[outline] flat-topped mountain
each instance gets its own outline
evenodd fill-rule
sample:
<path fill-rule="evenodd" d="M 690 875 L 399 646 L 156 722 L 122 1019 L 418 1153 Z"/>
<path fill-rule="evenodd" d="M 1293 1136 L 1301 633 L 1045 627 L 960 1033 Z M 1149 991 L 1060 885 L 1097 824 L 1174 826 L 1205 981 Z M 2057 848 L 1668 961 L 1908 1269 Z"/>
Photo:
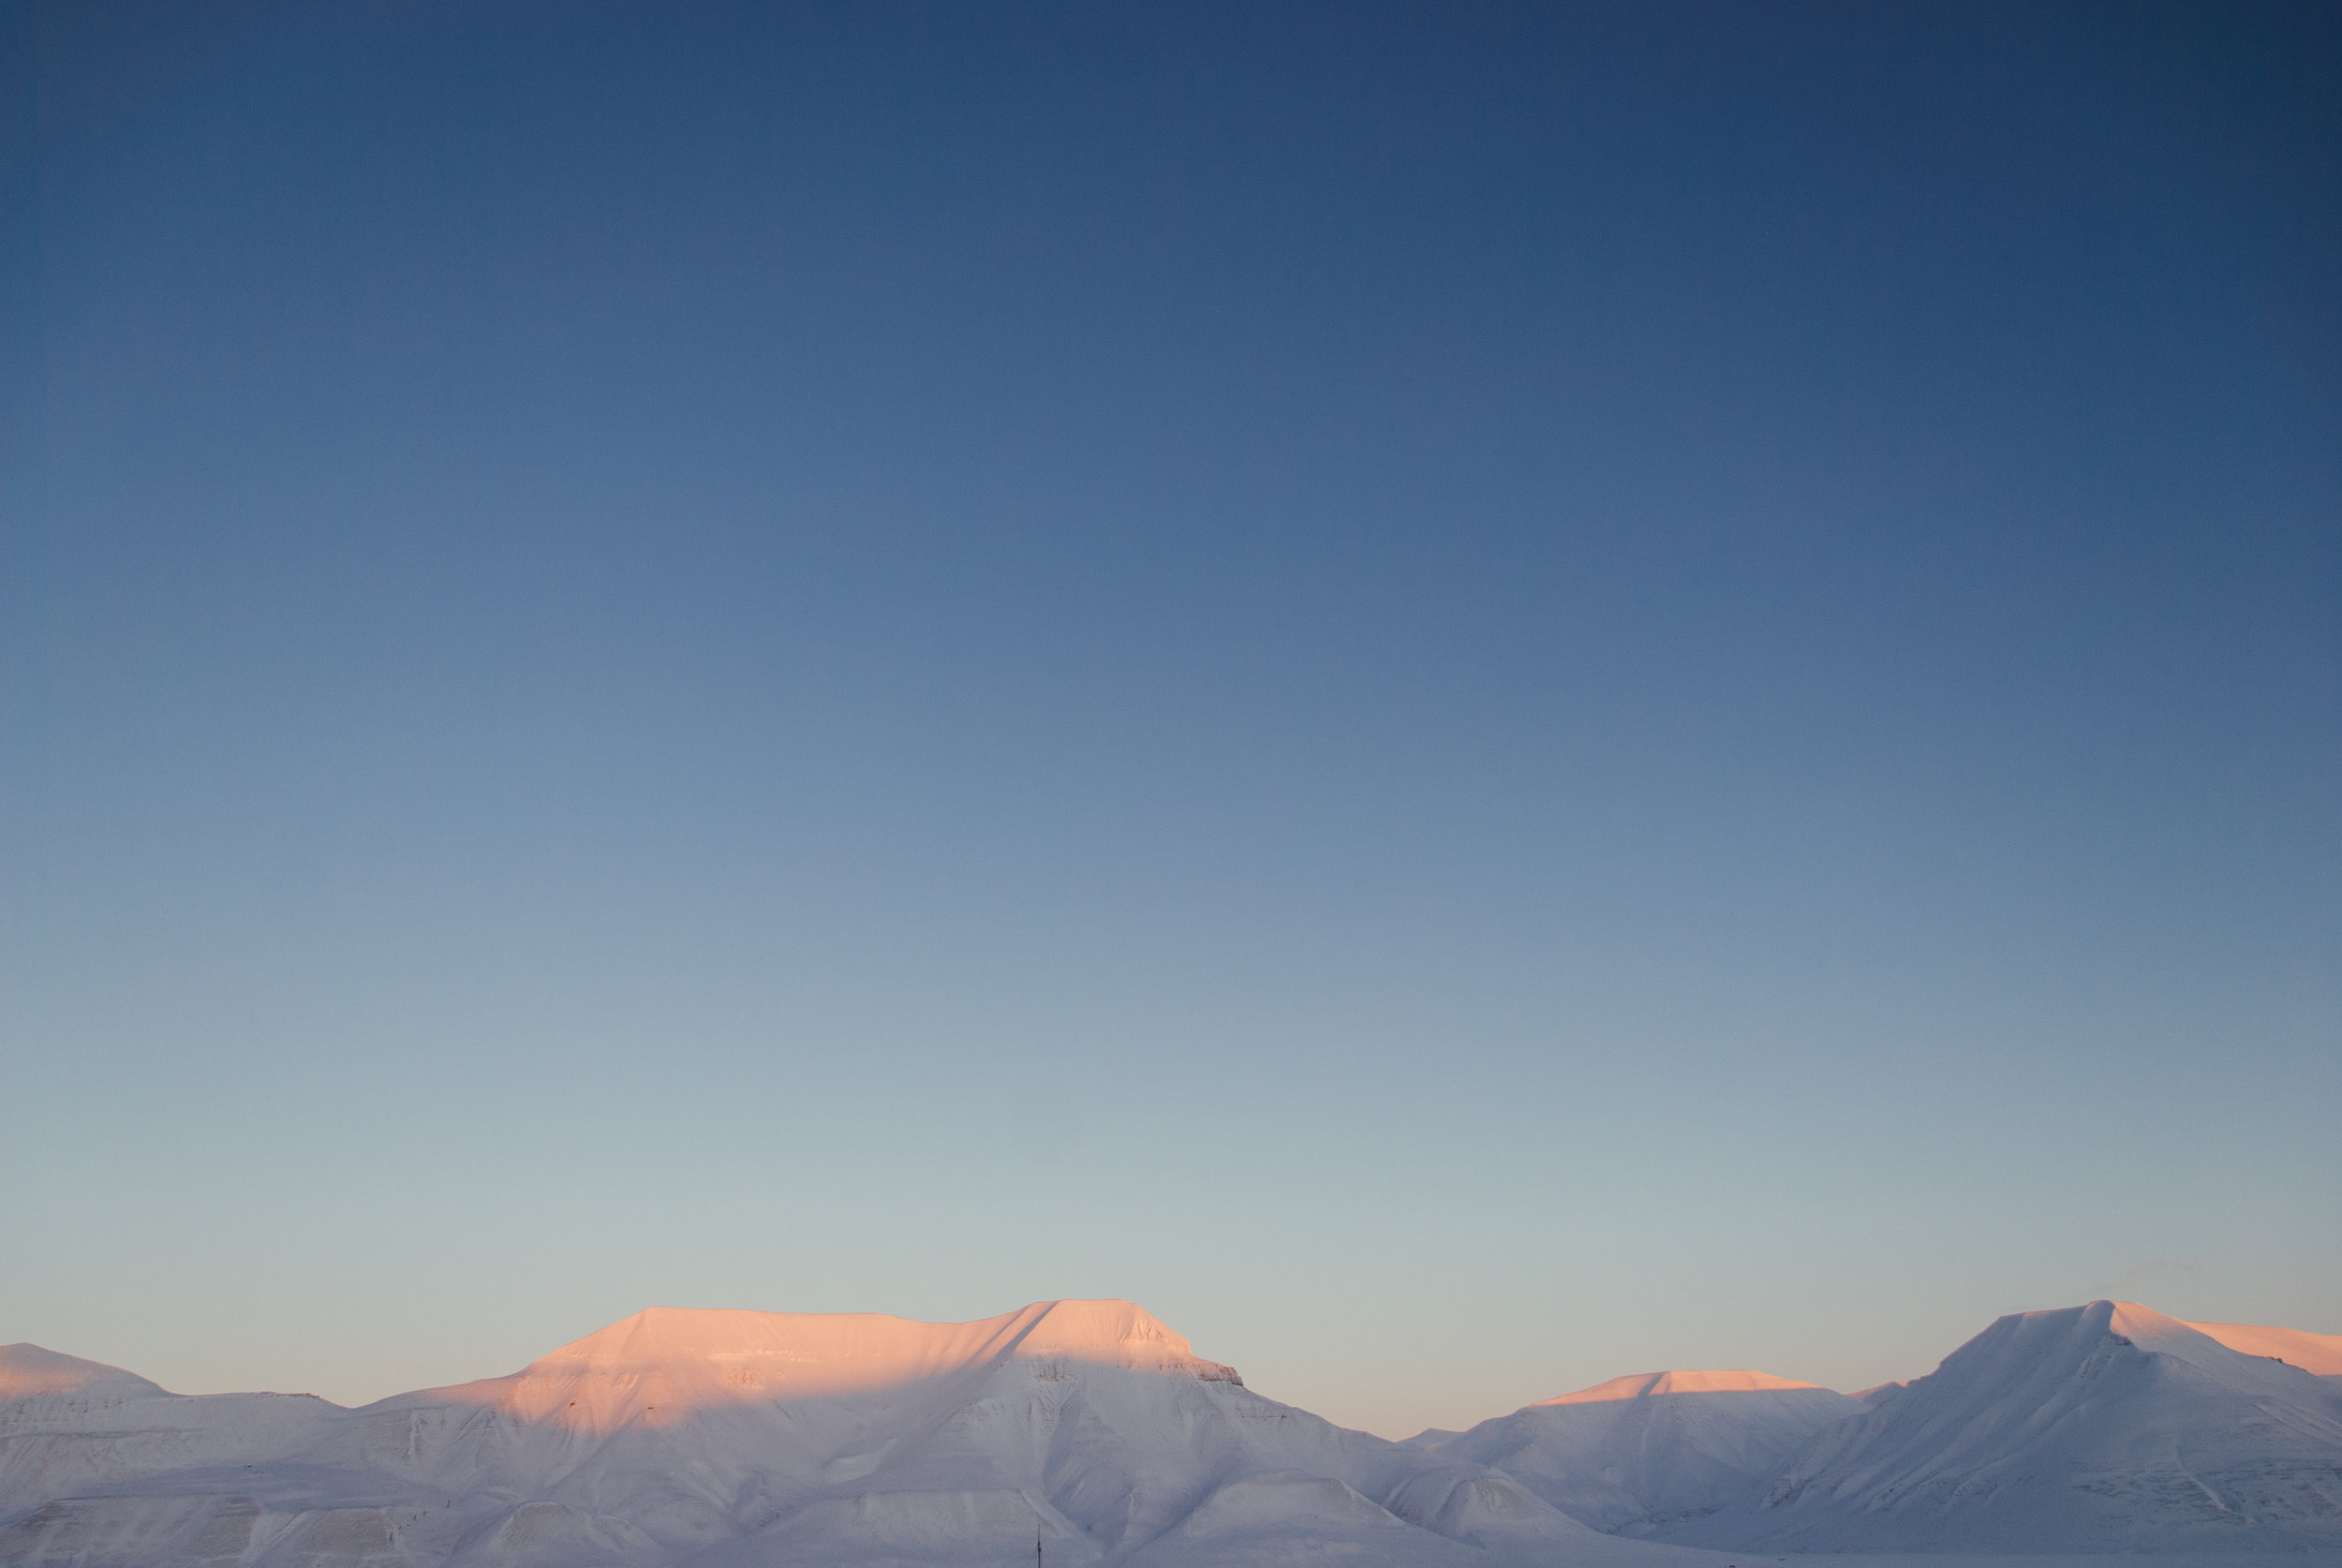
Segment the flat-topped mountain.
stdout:
<path fill-rule="evenodd" d="M 1140 1308 L 1119 1301 L 1060 1301 L 963 1324 L 881 1317 L 652 1309 L 559 1349 L 511 1376 L 395 1397 L 355 1411 L 284 1395 L 179 1397 L 111 1369 L 23 1350 L 22 1388 L 108 1387 L 121 1396 L 105 1408 L 70 1407 L 48 1391 L 0 1403 L 0 1561 L 11 1568 L 592 1568 L 597 1565 L 1026 1562 L 1039 1542 L 1051 1564 L 1239 1564 L 1328 1553 L 1424 1567 L 1512 1561 L 1646 1561 L 1559 1513 L 1502 1472 L 1414 1451 L 1259 1397 Z"/>
<path fill-rule="evenodd" d="M 973 1323 L 932 1324 L 879 1314 L 793 1314 L 734 1309 L 649 1309 L 564 1346 L 512 1375 L 402 1396 L 388 1405 L 478 1404 L 524 1420 L 606 1432 L 637 1423 L 670 1425 L 719 1409 L 850 1398 L 980 1380 L 1013 1361 L 1053 1362 L 1241 1384 L 1235 1369 L 1193 1355 L 1186 1339 L 1134 1304 L 1123 1301 L 1054 1301 Z"/>

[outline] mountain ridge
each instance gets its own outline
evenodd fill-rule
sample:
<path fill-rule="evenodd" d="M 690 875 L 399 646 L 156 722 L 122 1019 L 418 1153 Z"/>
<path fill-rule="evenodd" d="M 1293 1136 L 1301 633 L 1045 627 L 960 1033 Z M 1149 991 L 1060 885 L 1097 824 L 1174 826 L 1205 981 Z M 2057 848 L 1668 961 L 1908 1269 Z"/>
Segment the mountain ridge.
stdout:
<path fill-rule="evenodd" d="M 1015 1561 L 1040 1539 L 1055 1564 L 1241 1564 L 1332 1550 L 1419 1568 L 1550 1557 L 1563 1546 L 1597 1562 L 1628 1549 L 1551 1508 L 1503 1472 L 1430 1457 L 1263 1398 L 1133 1303 L 1056 1301 L 967 1324 L 931 1324 L 891 1317 L 653 1309 L 594 1332 L 505 1377 L 401 1395 L 353 1410 L 279 1396 L 172 1396 L 148 1385 L 103 1420 L 82 1420 L 25 1400 L 31 1426 L 0 1441 L 0 1561 L 11 1568 L 177 1568 L 188 1562 L 303 1568 L 612 1568 L 651 1563 L 959 1563 L 972 1558 Z"/>
<path fill-rule="evenodd" d="M 2271 1326 L 2224 1323 L 2190 1322 L 2186 1325 L 2235 1351 L 2282 1361 L 2321 1377 L 2342 1378 L 2342 1336 Z"/>
<path fill-rule="evenodd" d="M 1523 1568 L 1560 1561 L 1597 1568 L 1719 1568 L 1725 1551 L 2310 1551 L 2342 1561 L 2342 1387 L 2267 1348 L 2315 1360 L 2327 1336 L 2252 1325 L 2193 1325 L 2132 1303 L 2103 1302 L 1998 1319 L 1924 1377 L 1853 1396 L 1746 1368 L 1632 1373 L 1454 1431 L 1392 1443 L 1263 1398 L 1134 1302 L 1060 1299 L 968 1323 L 651 1307 L 549 1352 L 517 1372 L 344 1408 L 301 1394 L 175 1395 L 131 1372 L 28 1345 L 0 1346 L 0 1563 L 8 1568 L 746 1568 L 1015 1562 L 1039 1540 L 1053 1568 L 1231 1568 L 1339 1557 L 1413 1568 Z"/>
<path fill-rule="evenodd" d="M 2342 1546 L 2342 1394 L 2310 1372 L 2232 1349 L 2185 1323 L 2134 1303 L 2099 1300 L 2081 1307 L 2006 1315 L 1957 1349 L 1933 1372 L 1872 1400 L 1858 1417 L 1820 1430 L 1763 1496 L 1668 1533 L 1689 1544 L 1808 1550 L 2127 1550 L 2213 1545 L 2248 1549 Z"/>
<path fill-rule="evenodd" d="M 1750 1392 L 1818 1388 L 1823 1386 L 1743 1368 L 1740 1369 L 1669 1369 L 1657 1372 L 1629 1374 L 1523 1407 L 1534 1409 L 1691 1393 Z"/>
<path fill-rule="evenodd" d="M 1056 1360 L 1242 1385 L 1235 1368 L 1195 1356 L 1186 1339 L 1141 1308 L 1123 1300 L 1035 1302 L 989 1319 L 942 1324 L 884 1314 L 797 1314 L 737 1309 L 649 1308 L 554 1350 L 516 1373 L 391 1397 L 378 1406 L 465 1402 L 491 1406 L 517 1418 L 609 1431 L 637 1421 L 670 1425 L 717 1408 L 824 1398 L 984 1375 L 1013 1360 Z"/>

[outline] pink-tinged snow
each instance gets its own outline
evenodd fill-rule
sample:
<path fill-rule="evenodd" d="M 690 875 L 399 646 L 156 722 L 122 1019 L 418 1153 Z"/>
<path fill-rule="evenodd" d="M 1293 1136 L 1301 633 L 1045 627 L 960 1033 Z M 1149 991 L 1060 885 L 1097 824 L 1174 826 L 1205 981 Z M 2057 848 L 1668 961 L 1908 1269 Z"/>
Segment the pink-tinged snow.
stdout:
<path fill-rule="evenodd" d="M 859 1395 L 979 1380 L 1012 1361 L 1055 1362 L 1240 1383 L 1234 1369 L 1194 1356 L 1186 1339 L 1135 1305 L 1119 1300 L 1040 1302 L 997 1318 L 959 1324 L 932 1324 L 879 1314 L 788 1314 L 726 1309 L 650 1309 L 556 1350 L 516 1374 L 405 1397 L 445 1403 L 487 1405 L 522 1419 L 600 1433 L 636 1425 L 672 1425 L 723 1408 L 848 1399 Z"/>
<path fill-rule="evenodd" d="M 130 1375 L 27 1349 L 4 1361 L 28 1393 L 0 1408 L 0 1563 L 9 1568 L 165 1568 L 191 1562 L 255 1568 L 584 1568 L 598 1566 L 1026 1562 L 1039 1541 L 1052 1568 L 1126 1563 L 1192 1568 L 1332 1555 L 1425 1567 L 1563 1561 L 1653 1568 L 1706 1564 L 1696 1552 L 1656 1558 L 1564 1517 L 1503 1472 L 1434 1458 L 1263 1398 L 1129 1302 L 1057 1302 L 971 1324 L 928 1324 L 898 1319 L 653 1309 L 560 1349 L 511 1377 L 402 1396 L 354 1411 L 281 1396 L 175 1397 Z"/>
<path fill-rule="evenodd" d="M 2187 1325 L 2228 1347 L 2246 1354 L 2278 1359 L 2320 1376 L 2342 1378 L 2342 1335 L 2323 1334 L 2287 1328 L 2231 1324 L 2190 1322 Z"/>
<path fill-rule="evenodd" d="M 119 1398 L 161 1394 L 163 1390 L 141 1377 L 101 1364 L 52 1352 L 32 1344 L 21 1343 L 0 1347 L 0 1403 L 70 1398 L 110 1389 Z"/>
<path fill-rule="evenodd" d="M 1674 1370 L 1626 1375 L 1580 1390 L 1538 1402 L 1530 1409 L 1585 1403 L 1598 1403 L 1673 1394 L 1744 1392 L 1773 1390 L 1815 1389 L 1819 1385 L 1781 1378 L 1758 1371 L 1742 1369 L 1734 1370 Z"/>

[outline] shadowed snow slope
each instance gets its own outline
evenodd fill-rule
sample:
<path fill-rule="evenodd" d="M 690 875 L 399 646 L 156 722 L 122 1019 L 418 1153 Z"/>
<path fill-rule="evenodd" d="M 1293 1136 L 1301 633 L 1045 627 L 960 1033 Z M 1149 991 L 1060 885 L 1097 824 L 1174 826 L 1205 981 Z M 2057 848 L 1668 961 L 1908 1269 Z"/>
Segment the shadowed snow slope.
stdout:
<path fill-rule="evenodd" d="M 299 1450 L 319 1438 L 340 1408 L 306 1395 L 243 1394 L 194 1398 L 170 1395 L 151 1382 L 123 1370 L 22 1344 L 0 1347 L 0 1564 L 13 1564 L 22 1546 L 7 1524 L 30 1504 L 137 1482 L 133 1478 L 201 1467 L 236 1466 Z"/>
<path fill-rule="evenodd" d="M 127 1374 L 22 1347 L 1 1364 L 0 1561 L 9 1568 L 151 1568 L 189 1563 L 266 1568 L 585 1568 L 588 1565 L 1021 1563 L 1044 1541 L 1051 1567 L 1130 1562 L 1182 1568 L 1334 1557 L 1397 1564 L 1583 1563 L 1668 1568 L 1701 1556 L 1606 1538 L 1562 1516 L 1505 1474 L 1355 1433 L 1246 1391 L 1229 1368 L 1194 1357 L 1182 1339 L 1128 1302 L 1055 1302 L 969 1324 L 927 1324 L 883 1317 L 653 1309 L 573 1343 L 508 1378 L 402 1396 L 354 1411 L 285 1396 L 175 1397 Z"/>
<path fill-rule="evenodd" d="M 1559 1510 L 1602 1531 L 1638 1535 L 1761 1496 L 1777 1467 L 1825 1426 L 1860 1413 L 1860 1403 L 1832 1390 L 1751 1371 L 1677 1371 L 1631 1375 L 1532 1405 L 1459 1434 L 1425 1433 L 1409 1444 L 1443 1457 L 1502 1469 Z"/>
<path fill-rule="evenodd" d="M 2281 1550 L 2342 1546 L 2342 1393 L 2303 1368 L 2232 1349 L 2196 1328 L 2133 1304 L 2099 1301 L 2084 1307 L 2004 1317 L 1949 1356 L 1935 1372 L 1875 1399 L 1856 1419 L 1825 1429 L 1781 1473 L 1764 1499 L 1668 1531 L 1668 1540 L 1795 1550 Z"/>

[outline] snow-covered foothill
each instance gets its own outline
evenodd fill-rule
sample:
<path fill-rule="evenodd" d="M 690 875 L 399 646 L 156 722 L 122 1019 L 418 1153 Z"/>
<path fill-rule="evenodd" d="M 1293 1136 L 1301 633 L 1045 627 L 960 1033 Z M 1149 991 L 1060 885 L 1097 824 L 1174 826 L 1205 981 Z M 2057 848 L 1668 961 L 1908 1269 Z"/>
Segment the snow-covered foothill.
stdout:
<path fill-rule="evenodd" d="M 1605 1531 L 1641 1536 L 1762 1495 L 1780 1464 L 1823 1427 L 1860 1412 L 1859 1401 L 1826 1388 L 1750 1370 L 1674 1370 L 1628 1376 L 1532 1405 L 1460 1433 L 1425 1432 L 1409 1444 L 1444 1457 L 1502 1469 L 1559 1511 Z"/>

